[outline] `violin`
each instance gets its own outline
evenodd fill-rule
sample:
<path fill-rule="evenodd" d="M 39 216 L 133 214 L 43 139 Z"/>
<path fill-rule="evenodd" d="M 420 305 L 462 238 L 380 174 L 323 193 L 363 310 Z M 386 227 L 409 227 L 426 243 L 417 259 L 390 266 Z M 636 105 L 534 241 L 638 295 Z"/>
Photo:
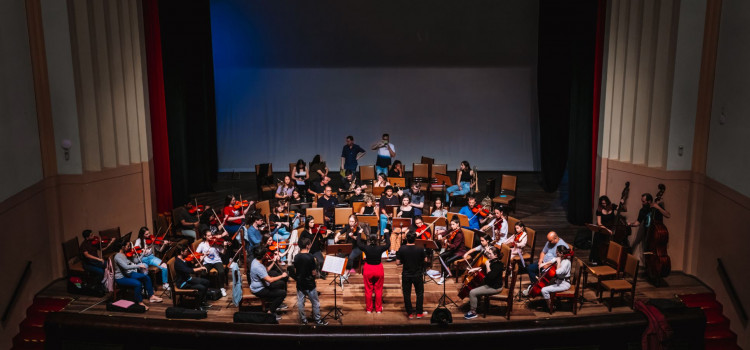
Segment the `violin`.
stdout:
<path fill-rule="evenodd" d="M 93 237 L 91 240 L 91 244 L 94 245 L 107 245 L 113 240 L 110 238 L 101 238 L 98 236 L 93 236 Z"/>
<path fill-rule="evenodd" d="M 210 246 L 221 247 L 225 245 L 228 241 L 223 238 L 219 237 L 212 237 L 212 238 L 208 240 L 208 242 Z"/>
<path fill-rule="evenodd" d="M 288 243 L 285 241 L 273 241 L 268 247 L 269 252 L 273 252 L 279 250 L 286 250 L 288 247 Z"/>
<path fill-rule="evenodd" d="M 131 245 L 130 247 L 125 250 L 125 253 L 126 257 L 131 258 L 134 256 L 143 254 L 143 248 L 139 246 L 134 247 Z"/>
<path fill-rule="evenodd" d="M 195 205 L 191 205 L 188 207 L 188 211 L 191 215 L 200 214 L 205 211 L 205 206 L 203 205 L 199 205 L 193 206 Z"/>
<path fill-rule="evenodd" d="M 486 208 L 485 208 L 480 204 L 478 204 L 471 208 L 472 213 L 474 213 L 474 216 L 480 215 L 478 216 L 486 217 L 490 214 L 490 210 Z"/>
<path fill-rule="evenodd" d="M 198 261 L 199 264 L 203 257 L 203 254 L 201 253 L 194 252 L 190 251 L 192 252 L 183 259 L 188 262 L 192 262 L 194 260 Z"/>
<path fill-rule="evenodd" d="M 239 210 L 246 208 L 250 205 L 249 204 L 248 200 L 242 200 L 238 201 L 235 201 L 235 203 L 233 206 L 234 209 Z"/>
<path fill-rule="evenodd" d="M 419 239 L 424 239 L 428 240 L 431 239 L 432 234 L 429 230 L 429 226 L 423 224 L 423 225 L 417 228 L 416 230 L 416 234 L 422 237 Z"/>

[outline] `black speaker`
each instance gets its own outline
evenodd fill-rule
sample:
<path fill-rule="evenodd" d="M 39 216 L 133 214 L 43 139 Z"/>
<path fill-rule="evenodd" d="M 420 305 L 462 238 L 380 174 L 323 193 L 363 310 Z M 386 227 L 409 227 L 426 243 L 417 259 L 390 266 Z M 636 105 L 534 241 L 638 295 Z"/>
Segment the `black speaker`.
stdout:
<path fill-rule="evenodd" d="M 496 179 L 494 178 L 488 178 L 486 181 L 485 189 L 485 193 L 487 197 L 493 198 L 495 197 Z"/>
<path fill-rule="evenodd" d="M 143 306 L 135 303 L 126 308 L 114 305 L 113 304 L 108 302 L 106 305 L 106 310 L 109 311 L 121 312 L 136 313 L 145 313 L 147 309 Z"/>
<path fill-rule="evenodd" d="M 430 322 L 433 324 L 440 324 L 444 325 L 452 323 L 452 314 L 449 309 L 443 306 L 438 306 L 433 312 Z"/>
<path fill-rule="evenodd" d="M 165 312 L 168 319 L 202 319 L 207 318 L 207 312 L 203 310 L 188 309 L 180 307 L 168 307 Z"/>
<path fill-rule="evenodd" d="M 265 324 L 278 324 L 276 317 L 273 313 L 257 312 L 236 312 L 233 317 L 233 321 L 236 323 L 242 323 Z"/>

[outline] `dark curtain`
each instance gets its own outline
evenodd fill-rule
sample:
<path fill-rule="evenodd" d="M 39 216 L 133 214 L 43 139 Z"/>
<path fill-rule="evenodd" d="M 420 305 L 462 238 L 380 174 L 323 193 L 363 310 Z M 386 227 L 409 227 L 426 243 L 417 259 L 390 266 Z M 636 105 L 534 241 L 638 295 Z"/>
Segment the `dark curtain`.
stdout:
<path fill-rule="evenodd" d="M 193 194 L 211 190 L 217 174 L 216 121 L 209 0 L 191 1 L 159 0 L 165 90 L 173 198 L 176 205 L 185 204 Z"/>
<path fill-rule="evenodd" d="M 539 28 L 538 94 L 540 129 L 540 152 L 542 185 L 546 192 L 556 191 L 567 168 L 569 185 L 569 199 L 567 203 L 567 219 L 575 225 L 591 221 L 591 197 L 593 100 L 598 4 L 598 0 L 580 0 L 564 1 L 540 0 Z"/>

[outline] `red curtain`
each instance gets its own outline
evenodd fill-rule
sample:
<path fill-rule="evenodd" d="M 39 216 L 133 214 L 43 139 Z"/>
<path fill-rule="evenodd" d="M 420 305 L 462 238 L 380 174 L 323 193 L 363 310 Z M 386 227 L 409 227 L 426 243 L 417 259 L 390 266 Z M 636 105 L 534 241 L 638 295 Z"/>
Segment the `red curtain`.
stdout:
<path fill-rule="evenodd" d="M 159 0 L 143 0 L 143 10 L 146 47 L 151 128 L 157 213 L 170 212 L 173 208 L 171 176 L 167 124 L 162 56 L 161 38 L 159 16 Z"/>
<path fill-rule="evenodd" d="M 597 166 L 598 138 L 600 109 L 601 89 L 603 58 L 603 51 L 606 9 L 606 1 L 602 0 L 598 0 L 598 6 L 595 49 L 594 76 L 593 99 L 592 145 L 591 188 L 592 202 L 597 203 L 597 195 L 595 191 L 596 175 L 598 170 Z"/>

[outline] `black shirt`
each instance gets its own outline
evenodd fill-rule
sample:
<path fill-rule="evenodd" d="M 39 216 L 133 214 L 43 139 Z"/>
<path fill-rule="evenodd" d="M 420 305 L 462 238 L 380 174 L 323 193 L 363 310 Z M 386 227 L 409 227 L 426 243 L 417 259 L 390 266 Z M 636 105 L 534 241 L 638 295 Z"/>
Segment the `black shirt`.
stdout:
<path fill-rule="evenodd" d="M 192 267 L 186 262 L 180 258 L 176 258 L 174 264 L 174 268 L 176 276 L 175 281 L 175 287 L 179 288 L 186 282 L 191 279 L 191 275 L 194 271 Z"/>
<path fill-rule="evenodd" d="M 653 218 L 653 222 L 663 222 L 663 214 L 658 209 L 647 206 L 642 206 L 639 212 L 638 216 L 637 221 L 645 225 L 646 223 L 645 219 L 651 214 L 652 209 L 655 213 Z M 658 204 L 663 210 L 664 208 L 663 203 Z"/>
<path fill-rule="evenodd" d="M 502 274 L 504 266 L 500 259 L 496 259 L 490 263 L 490 272 L 486 275 L 484 280 L 484 284 L 494 289 L 500 289 L 502 286 Z"/>
<path fill-rule="evenodd" d="M 361 180 L 355 177 L 354 177 L 352 181 L 349 181 L 345 176 L 342 180 L 342 185 L 341 189 L 345 191 L 350 191 L 351 185 L 352 187 L 352 182 L 354 182 L 354 186 L 357 187 L 363 186 Z"/>
<path fill-rule="evenodd" d="M 334 210 L 338 202 L 337 198 L 333 196 L 329 197 L 327 200 L 325 196 L 323 196 L 318 199 L 317 204 L 318 208 L 323 208 L 325 216 L 329 218 L 333 219 L 334 215 Z"/>
<path fill-rule="evenodd" d="M 300 240 L 305 237 L 311 240 L 310 253 L 311 254 L 317 253 L 322 251 L 323 247 L 323 237 L 324 233 L 317 234 L 317 239 L 315 234 L 311 234 L 309 230 L 305 228 L 300 235 Z"/>
<path fill-rule="evenodd" d="M 324 193 L 324 192 L 326 185 L 322 185 L 320 181 L 314 181 L 316 182 L 312 182 L 309 189 L 318 194 L 320 194 Z"/>
<path fill-rule="evenodd" d="M 608 214 L 604 214 L 601 209 L 597 209 L 596 214 L 596 216 L 600 216 L 602 225 L 608 228 L 612 228 L 614 226 L 615 220 L 615 213 L 614 209 Z"/>
<path fill-rule="evenodd" d="M 405 177 L 400 173 L 398 172 L 393 168 L 389 170 L 388 177 L 392 177 L 401 178 Z"/>
<path fill-rule="evenodd" d="M 471 177 L 470 170 L 465 170 L 461 172 L 461 176 L 459 182 L 471 182 Z"/>
<path fill-rule="evenodd" d="M 422 269 L 426 256 L 424 249 L 413 245 L 402 245 L 396 254 L 397 259 L 403 264 L 402 276 L 421 276 L 422 272 Z"/>
<path fill-rule="evenodd" d="M 375 207 L 368 207 L 366 206 L 365 205 L 363 214 L 360 215 L 375 215 L 375 210 L 374 212 Z"/>
<path fill-rule="evenodd" d="M 386 206 L 389 205 L 400 205 L 400 201 L 398 197 L 399 196 L 394 195 L 390 198 L 388 198 L 385 194 L 381 196 L 380 200 L 380 204 L 379 208 L 382 210 L 387 210 Z"/>
<path fill-rule="evenodd" d="M 400 207 L 398 213 L 400 213 L 400 217 L 403 218 L 414 218 L 414 209 L 412 206 L 412 209 L 407 211 L 401 210 L 401 208 Z"/>
<path fill-rule="evenodd" d="M 296 279 L 297 290 L 308 291 L 316 288 L 316 284 L 313 272 L 316 268 L 316 263 L 314 257 L 309 253 L 299 253 L 295 258 L 293 264 L 295 268 L 297 276 Z"/>
<path fill-rule="evenodd" d="M 347 225 L 342 233 L 346 236 L 345 243 L 352 243 L 352 249 L 357 248 L 358 244 L 357 239 L 362 238 L 360 236 L 369 237 L 370 231 L 370 227 L 364 224 L 360 224 L 360 226 L 357 230 L 358 232 L 354 234 L 354 239 L 349 235 L 352 231 L 350 226 Z M 363 233 L 359 233 L 359 229 L 361 229 Z"/>
<path fill-rule="evenodd" d="M 196 226 L 190 225 L 182 225 L 182 220 L 188 223 L 193 223 L 198 222 L 198 218 L 195 216 L 190 214 L 185 207 L 180 207 L 175 210 L 175 220 L 177 224 L 184 229 L 194 230 Z"/>
<path fill-rule="evenodd" d="M 360 237 L 357 241 L 357 245 L 365 254 L 365 262 L 370 265 L 377 265 L 381 264 L 381 260 L 383 252 L 387 251 L 390 247 L 390 234 L 386 234 L 386 245 L 382 246 L 377 245 L 375 246 L 369 245 L 364 241 Z"/>

